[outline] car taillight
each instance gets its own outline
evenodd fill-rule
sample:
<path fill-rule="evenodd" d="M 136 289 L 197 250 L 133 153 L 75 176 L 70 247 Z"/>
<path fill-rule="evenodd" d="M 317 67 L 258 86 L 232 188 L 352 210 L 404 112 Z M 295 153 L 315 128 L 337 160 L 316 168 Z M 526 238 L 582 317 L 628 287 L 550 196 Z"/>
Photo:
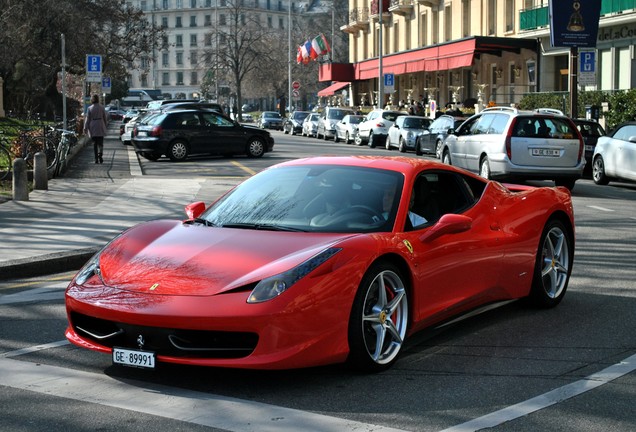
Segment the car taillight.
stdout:
<path fill-rule="evenodd" d="M 386 125 L 382 122 L 380 121 L 376 123 L 376 127 L 377 127 L 381 128 L 385 126 Z"/>
<path fill-rule="evenodd" d="M 511 160 L 512 160 L 511 151 L 511 144 L 512 132 L 515 126 L 516 120 L 516 118 L 515 118 L 509 128 L 506 137 L 505 142 L 505 146 L 507 157 Z"/>
<path fill-rule="evenodd" d="M 571 124 L 571 128 L 572 127 L 574 131 L 576 131 L 579 142 L 579 148 L 577 160 L 577 163 L 580 163 L 584 154 L 585 143 L 581 133 L 575 124 Z"/>
<path fill-rule="evenodd" d="M 162 133 L 162 127 L 160 126 L 154 126 L 151 131 L 149 131 L 148 135 L 151 136 L 156 137 L 160 137 Z"/>

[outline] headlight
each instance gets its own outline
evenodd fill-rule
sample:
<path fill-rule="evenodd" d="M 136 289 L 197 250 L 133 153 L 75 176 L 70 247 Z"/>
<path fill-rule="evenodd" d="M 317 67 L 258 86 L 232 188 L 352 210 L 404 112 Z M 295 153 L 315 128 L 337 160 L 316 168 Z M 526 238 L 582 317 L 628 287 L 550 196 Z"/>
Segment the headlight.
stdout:
<path fill-rule="evenodd" d="M 408 133 L 407 131 L 407 137 L 406 135 L 407 140 L 409 140 L 413 139 L 414 135 L 413 132 L 409 131 Z"/>
<path fill-rule="evenodd" d="M 294 285 L 298 281 L 325 262 L 342 249 L 340 248 L 329 248 L 311 258 L 295 267 L 285 272 L 262 280 L 258 283 L 249 296 L 247 303 L 258 303 L 270 300 L 278 296 Z"/>
<path fill-rule="evenodd" d="M 101 272 L 100 268 L 99 263 L 101 252 L 94 255 L 82 268 L 78 273 L 75 279 L 75 283 L 80 286 L 85 284 L 93 275 L 97 275 L 101 279 Z"/>

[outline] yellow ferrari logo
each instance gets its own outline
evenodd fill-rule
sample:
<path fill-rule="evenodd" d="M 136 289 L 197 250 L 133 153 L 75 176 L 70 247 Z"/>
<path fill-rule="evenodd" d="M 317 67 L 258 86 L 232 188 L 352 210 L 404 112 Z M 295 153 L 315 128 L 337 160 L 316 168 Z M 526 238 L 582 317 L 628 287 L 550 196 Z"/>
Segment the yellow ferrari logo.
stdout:
<path fill-rule="evenodd" d="M 150 288 L 150 291 L 152 291 L 156 289 L 159 285 L 159 283 L 157 283 L 153 284 Z"/>
<path fill-rule="evenodd" d="M 403 242 L 406 247 L 409 251 L 411 253 L 413 253 L 413 248 L 411 244 L 408 240 L 403 240 Z"/>

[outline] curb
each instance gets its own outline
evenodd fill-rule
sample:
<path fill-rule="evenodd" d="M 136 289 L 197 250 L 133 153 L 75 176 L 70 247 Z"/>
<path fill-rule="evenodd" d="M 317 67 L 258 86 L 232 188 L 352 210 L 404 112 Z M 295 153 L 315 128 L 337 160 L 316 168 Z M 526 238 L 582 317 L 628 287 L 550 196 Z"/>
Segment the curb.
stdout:
<path fill-rule="evenodd" d="M 53 253 L 31 258 L 20 259 L 8 261 L 0 266 L 0 280 L 27 278 L 69 271 L 78 270 L 97 252 L 102 248 L 99 247 L 75 250 L 75 251 Z"/>

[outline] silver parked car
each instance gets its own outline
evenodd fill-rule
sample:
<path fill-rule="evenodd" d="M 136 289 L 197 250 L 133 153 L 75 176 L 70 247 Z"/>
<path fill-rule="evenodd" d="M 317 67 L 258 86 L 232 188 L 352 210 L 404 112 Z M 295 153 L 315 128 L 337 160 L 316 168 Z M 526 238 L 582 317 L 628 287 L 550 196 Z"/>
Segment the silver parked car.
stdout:
<path fill-rule="evenodd" d="M 416 148 L 417 139 L 422 133 L 427 132 L 432 122 L 432 119 L 426 117 L 411 115 L 405 115 L 397 118 L 394 124 L 389 129 L 386 143 L 386 147 L 389 151 L 393 147 L 397 147 L 400 152 L 405 152 L 408 150 L 414 151 Z"/>
<path fill-rule="evenodd" d="M 384 146 L 388 134 L 388 130 L 399 116 L 407 115 L 407 112 L 385 110 L 381 109 L 377 109 L 371 111 L 359 125 L 355 141 L 357 145 L 362 145 L 366 143 L 372 148 L 379 146 Z"/>
<path fill-rule="evenodd" d="M 316 137 L 317 135 L 317 130 L 319 118 L 319 113 L 312 113 L 307 116 L 303 122 L 301 136 Z"/>
<path fill-rule="evenodd" d="M 334 138 L 336 124 L 347 115 L 354 114 L 354 112 L 350 109 L 338 107 L 326 107 L 321 114 L 318 122 L 317 135 L 318 138 L 323 138 L 326 140 Z"/>
<path fill-rule="evenodd" d="M 444 114 L 434 120 L 427 131 L 426 131 L 418 137 L 416 147 L 416 154 L 421 155 L 425 153 L 434 153 L 438 159 L 441 158 L 441 153 L 442 145 L 447 136 L 450 129 L 457 130 L 461 124 L 465 121 L 467 117 L 455 116 Z"/>
<path fill-rule="evenodd" d="M 489 179 L 503 179 L 511 181 L 535 179 L 554 180 L 557 186 L 564 186 L 571 190 L 578 179 L 582 177 L 585 164 L 584 143 L 580 133 L 571 119 L 565 116 L 543 112 L 522 111 L 507 107 L 497 107 L 486 109 L 468 119 L 455 131 L 446 138 L 442 151 L 442 159 L 445 163 L 467 169 Z"/>
<path fill-rule="evenodd" d="M 361 115 L 357 115 L 351 114 L 345 116 L 340 122 L 336 123 L 335 128 L 334 140 L 337 144 L 341 139 L 345 141 L 346 144 L 350 144 L 353 140 L 357 133 L 359 124 L 365 117 Z"/>
<path fill-rule="evenodd" d="M 594 152 L 592 159 L 592 176 L 595 183 L 601 185 L 606 185 L 612 180 L 636 181 L 636 122 L 632 121 L 620 125 L 609 135 L 599 137 Z"/>

